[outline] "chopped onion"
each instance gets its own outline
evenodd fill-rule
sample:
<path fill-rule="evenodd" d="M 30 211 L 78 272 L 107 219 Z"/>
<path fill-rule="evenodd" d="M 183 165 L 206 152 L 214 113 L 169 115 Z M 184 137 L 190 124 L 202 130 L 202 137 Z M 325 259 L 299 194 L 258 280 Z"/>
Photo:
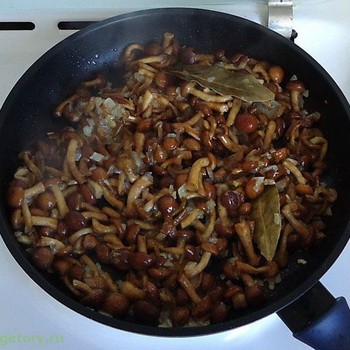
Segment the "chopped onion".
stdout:
<path fill-rule="evenodd" d="M 178 135 L 176 133 L 172 132 L 173 133 L 169 133 L 165 136 L 168 138 L 178 138 Z"/>
<path fill-rule="evenodd" d="M 208 176 L 211 181 L 215 183 L 215 179 L 213 171 L 211 168 L 212 167 L 207 167 L 204 169 L 206 169 Z"/>
<path fill-rule="evenodd" d="M 93 129 L 91 126 L 86 126 L 83 128 L 83 132 L 85 136 L 90 137 L 92 133 Z"/>
<path fill-rule="evenodd" d="M 262 169 L 261 168 L 261 172 L 263 172 L 263 173 L 267 172 L 271 170 L 278 171 L 278 169 L 277 165 L 271 165 L 266 167 Z"/>
<path fill-rule="evenodd" d="M 111 111 L 116 105 L 116 103 L 109 97 L 103 101 L 103 105 L 109 110 Z"/>
<path fill-rule="evenodd" d="M 153 184 L 153 176 L 151 172 L 147 172 L 143 175 L 149 179 L 147 180 L 150 180 Z"/>
<path fill-rule="evenodd" d="M 93 152 L 93 153 L 90 157 L 90 159 L 96 161 L 96 162 L 100 162 L 104 160 L 105 158 L 105 156 L 97 152 Z"/>
<path fill-rule="evenodd" d="M 92 191 L 97 199 L 98 199 L 102 198 L 103 194 L 103 189 L 99 184 L 92 180 L 88 180 L 88 185 L 89 187 Z"/>
<path fill-rule="evenodd" d="M 288 178 L 284 177 L 284 178 L 277 182 L 276 181 L 276 185 L 279 191 L 280 192 L 284 191 L 284 190 L 286 187 L 289 181 Z"/>
<path fill-rule="evenodd" d="M 135 72 L 134 75 L 134 77 L 138 82 L 143 83 L 145 81 L 145 77 L 141 74 L 139 72 Z"/>
<path fill-rule="evenodd" d="M 123 114 L 125 111 L 124 107 L 122 105 L 118 104 L 111 110 L 111 113 L 115 118 L 120 119 L 123 115 Z"/>
<path fill-rule="evenodd" d="M 137 168 L 137 171 L 140 172 L 145 166 L 145 164 L 138 153 L 134 151 L 132 151 L 132 157 L 134 161 Z"/>
<path fill-rule="evenodd" d="M 331 207 L 327 207 L 327 208 L 324 213 L 324 215 L 328 216 L 332 216 L 332 211 Z"/>
<path fill-rule="evenodd" d="M 298 161 L 292 158 L 287 158 L 286 160 L 290 162 L 295 165 L 298 165 Z"/>
<path fill-rule="evenodd" d="M 96 108 L 100 106 L 103 102 L 104 100 L 100 97 L 95 97 L 94 100 L 95 106 Z"/>
<path fill-rule="evenodd" d="M 168 267 L 173 267 L 174 265 L 172 261 L 168 260 L 167 259 L 163 266 Z"/>
<path fill-rule="evenodd" d="M 17 238 L 23 235 L 23 232 L 21 231 L 15 231 L 14 234 L 15 237 Z"/>
<path fill-rule="evenodd" d="M 107 173 L 109 175 L 115 173 L 115 174 L 119 174 L 122 172 L 116 167 L 117 166 L 111 165 L 108 170 Z"/>
<path fill-rule="evenodd" d="M 211 199 L 207 202 L 207 206 L 210 212 L 212 210 L 216 207 L 216 202 L 214 200 Z"/>
<path fill-rule="evenodd" d="M 254 177 L 255 181 L 254 187 L 253 188 L 255 192 L 258 192 L 260 188 L 260 187 L 263 183 L 265 178 L 263 177 Z"/>
<path fill-rule="evenodd" d="M 75 161 L 77 162 L 81 159 L 82 155 L 82 153 L 80 149 L 81 148 L 77 148 L 76 152 L 75 153 Z"/>
<path fill-rule="evenodd" d="M 261 112 L 271 119 L 276 117 L 277 112 L 281 105 L 280 104 L 280 103 L 274 100 L 268 104 L 260 103 L 261 102 L 255 103 L 254 102 L 254 107 L 255 107 Z"/>

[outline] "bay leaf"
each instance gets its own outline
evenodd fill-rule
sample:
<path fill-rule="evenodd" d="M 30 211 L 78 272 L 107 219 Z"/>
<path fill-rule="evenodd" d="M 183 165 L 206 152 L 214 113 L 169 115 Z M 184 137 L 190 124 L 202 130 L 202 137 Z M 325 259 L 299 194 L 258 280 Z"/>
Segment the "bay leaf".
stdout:
<path fill-rule="evenodd" d="M 216 65 L 212 66 L 207 66 L 197 64 L 193 65 L 180 65 L 173 68 L 175 69 L 168 69 L 167 72 L 188 81 L 193 80 L 195 81 L 203 87 L 210 88 L 220 95 L 230 95 L 247 102 L 265 102 L 274 99 L 274 93 L 261 84 L 253 75 L 246 73 L 232 71 Z"/>
<path fill-rule="evenodd" d="M 270 185 L 265 187 L 264 191 L 261 196 L 256 199 L 252 204 L 252 212 L 251 216 L 255 223 L 255 226 L 253 234 L 253 240 L 257 245 L 262 255 L 269 261 L 273 260 L 277 247 L 281 230 L 281 224 L 280 203 L 278 190 L 275 185 Z"/>

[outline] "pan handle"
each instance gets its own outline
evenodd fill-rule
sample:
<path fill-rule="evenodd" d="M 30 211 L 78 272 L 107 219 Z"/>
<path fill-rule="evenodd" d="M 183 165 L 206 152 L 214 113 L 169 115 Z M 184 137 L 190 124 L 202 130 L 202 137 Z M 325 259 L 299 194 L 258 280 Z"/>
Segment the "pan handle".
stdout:
<path fill-rule="evenodd" d="M 293 336 L 316 350 L 350 349 L 350 310 L 345 298 L 341 297 L 335 299 L 325 287 L 318 281 L 312 288 L 285 308 L 279 311 L 278 315 L 293 333 Z"/>

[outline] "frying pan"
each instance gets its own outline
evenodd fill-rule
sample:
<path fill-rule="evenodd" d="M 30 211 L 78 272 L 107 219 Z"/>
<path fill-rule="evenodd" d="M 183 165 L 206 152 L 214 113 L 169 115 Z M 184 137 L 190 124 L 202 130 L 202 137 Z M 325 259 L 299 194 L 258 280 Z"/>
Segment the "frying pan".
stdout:
<path fill-rule="evenodd" d="M 276 312 L 293 332 L 296 337 L 317 349 L 350 349 L 350 312 L 344 298 L 335 299 L 318 281 L 338 257 L 348 240 L 350 232 L 349 222 L 350 210 L 348 203 L 350 196 L 350 152 L 346 152 L 350 130 L 350 108 L 343 94 L 325 70 L 306 53 L 289 40 L 255 23 L 232 15 L 200 9 L 168 8 L 141 11 L 115 17 L 92 25 L 67 38 L 43 55 L 20 79 L 7 98 L 0 113 L 0 228 L 3 239 L 14 258 L 29 276 L 51 296 L 73 310 L 89 318 L 112 327 L 136 333 L 163 336 L 193 336 L 215 333 L 242 326 Z M 329 142 L 328 166 L 322 179 L 338 191 L 339 197 L 333 208 L 333 214 L 329 219 L 330 236 L 315 248 L 297 255 L 283 273 L 283 280 L 269 295 L 266 305 L 237 313 L 224 322 L 207 326 L 169 329 L 141 325 L 110 318 L 77 303 L 59 282 L 36 270 L 27 258 L 23 247 L 17 243 L 10 225 L 5 193 L 13 173 L 19 165 L 17 154 L 37 139 L 45 136 L 46 132 L 60 129 L 68 123 L 52 117 L 52 112 L 57 104 L 72 94 L 81 81 L 90 79 L 100 72 L 113 82 L 117 82 L 122 76 L 122 68 L 118 61 L 124 48 L 131 43 L 145 44 L 151 41 L 159 41 L 165 31 L 174 33 L 182 45 L 195 46 L 197 51 L 212 52 L 224 48 L 229 56 L 237 52 L 284 67 L 288 79 L 295 73 L 311 92 L 306 102 L 306 109 L 319 111 L 322 115 L 320 126 Z M 298 258 L 306 260 L 307 264 L 302 266 L 294 263 Z"/>

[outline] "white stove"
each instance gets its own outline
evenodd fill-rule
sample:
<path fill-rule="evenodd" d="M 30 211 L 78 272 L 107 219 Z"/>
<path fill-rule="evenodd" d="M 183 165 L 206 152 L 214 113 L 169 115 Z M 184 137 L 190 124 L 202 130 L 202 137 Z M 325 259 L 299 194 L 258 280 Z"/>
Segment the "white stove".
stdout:
<path fill-rule="evenodd" d="M 214 335 L 191 338 L 160 338 L 136 335 L 107 327 L 90 320 L 70 310 L 48 295 L 29 278 L 13 258 L 0 237 L 0 349 L 12 350 L 55 349 L 74 349 L 97 350 L 112 349 L 127 350 L 176 349 L 197 350 L 204 347 L 208 350 L 217 349 L 301 350 L 310 348 L 296 340 L 275 313 L 252 324 L 233 330 Z M 234 14 L 267 25 L 267 0 L 247 0 L 243 1 L 227 0 L 196 0 L 182 1 L 154 0 L 118 0 L 83 0 L 70 1 L 66 0 L 55 1 L 43 0 L 0 0 L 0 106 L 16 82 L 31 64 L 53 45 L 74 32 L 74 30 L 59 30 L 57 24 L 62 21 L 92 21 L 104 19 L 115 15 L 140 9 L 159 7 L 189 6 L 210 9 Z M 350 42 L 348 38 L 349 28 L 350 2 L 346 0 L 295 0 L 294 5 L 293 28 L 299 33 L 295 42 L 318 61 L 335 80 L 350 102 L 350 70 L 348 62 L 350 55 Z M 344 296 L 350 302 L 350 279 L 346 278 L 350 261 L 350 243 L 321 281 L 335 297 Z M 1 30 L 4 26 L 3 22 L 34 22 L 35 30 Z"/>

